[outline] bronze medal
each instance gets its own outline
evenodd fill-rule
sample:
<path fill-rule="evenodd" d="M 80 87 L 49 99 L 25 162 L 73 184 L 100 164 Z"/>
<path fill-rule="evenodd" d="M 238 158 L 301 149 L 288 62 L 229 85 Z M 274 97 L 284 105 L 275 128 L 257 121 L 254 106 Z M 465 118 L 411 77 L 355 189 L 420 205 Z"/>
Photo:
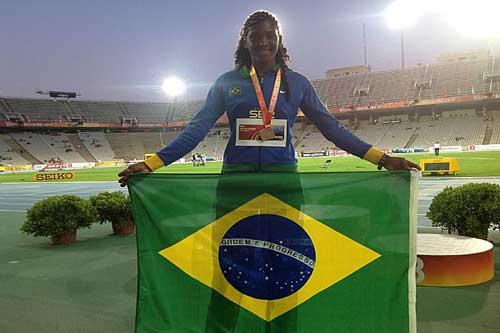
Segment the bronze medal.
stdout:
<path fill-rule="evenodd" d="M 263 141 L 265 141 L 275 139 L 276 136 L 275 136 L 274 132 L 271 127 L 266 127 L 264 128 L 258 132 L 257 139 Z"/>

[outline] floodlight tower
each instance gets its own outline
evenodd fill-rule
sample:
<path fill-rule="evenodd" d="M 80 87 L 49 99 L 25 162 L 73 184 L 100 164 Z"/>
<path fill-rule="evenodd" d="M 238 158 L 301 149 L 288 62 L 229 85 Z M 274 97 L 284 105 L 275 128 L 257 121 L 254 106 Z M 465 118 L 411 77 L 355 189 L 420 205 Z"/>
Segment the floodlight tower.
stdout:
<path fill-rule="evenodd" d="M 415 25 L 421 15 L 421 10 L 419 7 L 417 2 L 413 0 L 397 0 L 389 5 L 386 10 L 384 15 L 388 26 L 390 29 L 399 30 L 401 38 L 401 67 L 404 68 L 405 66 L 404 35 L 404 30 Z"/>
<path fill-rule="evenodd" d="M 174 76 L 166 78 L 163 82 L 161 87 L 164 92 L 169 96 L 171 104 L 171 108 L 172 120 L 176 121 L 176 107 L 177 97 L 183 95 L 186 90 L 186 86 L 183 80 Z M 160 133 L 161 143 L 163 147 L 162 129 Z M 167 120 L 167 115 L 164 119 Z"/>

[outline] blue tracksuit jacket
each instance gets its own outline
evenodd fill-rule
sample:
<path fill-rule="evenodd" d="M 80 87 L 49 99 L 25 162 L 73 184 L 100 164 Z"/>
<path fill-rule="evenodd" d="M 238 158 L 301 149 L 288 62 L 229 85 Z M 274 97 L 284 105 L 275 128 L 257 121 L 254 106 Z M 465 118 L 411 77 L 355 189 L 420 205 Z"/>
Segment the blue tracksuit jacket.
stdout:
<path fill-rule="evenodd" d="M 226 112 L 229 120 L 231 135 L 224 154 L 224 164 L 253 164 L 259 166 L 271 164 L 291 164 L 296 163 L 294 148 L 292 144 L 292 130 L 299 108 L 317 127 L 326 138 L 340 148 L 352 154 L 376 163 L 381 154 L 367 154 L 372 146 L 357 137 L 341 125 L 338 120 L 329 113 L 319 98 L 312 84 L 305 76 L 290 70 L 286 71 L 287 86 L 282 83 L 275 111 L 275 118 L 287 120 L 287 135 L 285 147 L 261 147 L 235 146 L 236 138 L 235 130 L 237 118 L 250 118 L 250 110 L 259 110 L 259 105 L 249 76 L 242 70 L 234 70 L 221 75 L 212 86 L 208 94 L 205 105 L 194 117 L 182 133 L 169 144 L 157 153 L 156 163 L 152 160 L 148 165 L 154 169 L 162 165 L 168 165 L 191 151 L 202 141 L 216 121 Z M 275 80 L 276 71 L 272 71 L 265 74 L 261 81 L 262 92 L 268 105 Z M 285 89 L 289 89 L 288 98 Z"/>

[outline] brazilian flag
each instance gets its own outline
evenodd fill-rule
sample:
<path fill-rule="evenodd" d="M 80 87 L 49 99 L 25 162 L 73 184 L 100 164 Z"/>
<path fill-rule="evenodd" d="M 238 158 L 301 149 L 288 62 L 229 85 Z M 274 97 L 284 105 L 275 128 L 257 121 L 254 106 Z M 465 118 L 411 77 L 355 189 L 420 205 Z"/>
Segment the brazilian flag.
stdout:
<path fill-rule="evenodd" d="M 132 175 L 129 188 L 137 230 L 139 277 L 136 320 L 136 332 L 372 332 L 416 332 L 415 304 L 416 174 L 403 172 L 314 173 L 239 173 L 218 175 L 180 174 Z"/>

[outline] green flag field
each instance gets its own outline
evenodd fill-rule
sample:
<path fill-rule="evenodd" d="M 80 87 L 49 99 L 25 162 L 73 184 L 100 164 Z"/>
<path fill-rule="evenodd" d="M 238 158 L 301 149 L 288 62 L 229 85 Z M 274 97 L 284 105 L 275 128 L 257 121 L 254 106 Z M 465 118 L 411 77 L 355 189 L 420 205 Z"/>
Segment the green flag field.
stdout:
<path fill-rule="evenodd" d="M 415 287 L 416 192 L 417 174 L 404 171 L 391 173 L 368 172 L 327 174 L 323 173 L 292 173 L 201 175 L 168 174 L 134 175 L 129 186 L 137 229 L 139 278 L 136 325 L 136 333 L 165 332 L 376 332 L 416 332 Z"/>

